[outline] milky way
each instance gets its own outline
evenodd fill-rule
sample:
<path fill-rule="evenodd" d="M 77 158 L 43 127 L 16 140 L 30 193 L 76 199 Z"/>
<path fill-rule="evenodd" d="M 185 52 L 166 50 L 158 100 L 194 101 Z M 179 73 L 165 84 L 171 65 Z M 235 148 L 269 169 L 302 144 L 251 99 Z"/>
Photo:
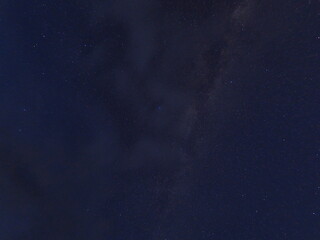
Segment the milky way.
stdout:
<path fill-rule="evenodd" d="M 70 1 L 47 1 L 33 0 L 26 2 L 14 0 L 0 3 L 1 17 L 0 100 L 0 181 L 0 239 L 114 239 L 188 240 L 193 239 L 319 239 L 319 175 L 318 86 L 319 34 L 317 2 L 237 0 L 231 1 L 152 0 Z"/>

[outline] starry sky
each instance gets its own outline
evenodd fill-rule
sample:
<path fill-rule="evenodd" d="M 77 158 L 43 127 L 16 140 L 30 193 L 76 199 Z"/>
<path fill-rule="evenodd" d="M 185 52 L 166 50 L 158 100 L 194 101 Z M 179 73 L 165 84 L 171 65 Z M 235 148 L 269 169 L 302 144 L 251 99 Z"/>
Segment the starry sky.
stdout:
<path fill-rule="evenodd" d="M 40 0 L 0 0 L 0 240 L 88 240 L 235 240 L 315 240 L 320 239 L 320 97 L 319 93 L 320 5 L 318 0 L 288 0 L 91 0 L 52 1 Z"/>

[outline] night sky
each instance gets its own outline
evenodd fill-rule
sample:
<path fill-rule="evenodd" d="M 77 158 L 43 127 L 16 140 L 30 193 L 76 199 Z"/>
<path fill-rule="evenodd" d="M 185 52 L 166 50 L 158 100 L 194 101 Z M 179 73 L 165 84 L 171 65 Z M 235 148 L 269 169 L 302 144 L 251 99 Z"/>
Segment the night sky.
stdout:
<path fill-rule="evenodd" d="M 286 240 L 320 240 L 320 5 L 317 0 L 92 0 L 0 0 L 0 240 Z"/>

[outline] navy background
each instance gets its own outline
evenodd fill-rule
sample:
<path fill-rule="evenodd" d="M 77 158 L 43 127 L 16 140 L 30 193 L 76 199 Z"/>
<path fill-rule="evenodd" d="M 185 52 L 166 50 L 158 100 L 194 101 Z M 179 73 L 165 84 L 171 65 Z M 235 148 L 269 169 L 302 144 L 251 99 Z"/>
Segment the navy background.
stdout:
<path fill-rule="evenodd" d="M 9 239 L 187 239 L 320 239 L 320 211 L 319 72 L 319 1 L 255 1 L 173 1 L 159 0 L 79 1 L 1 0 L 0 6 L 0 239 Z"/>

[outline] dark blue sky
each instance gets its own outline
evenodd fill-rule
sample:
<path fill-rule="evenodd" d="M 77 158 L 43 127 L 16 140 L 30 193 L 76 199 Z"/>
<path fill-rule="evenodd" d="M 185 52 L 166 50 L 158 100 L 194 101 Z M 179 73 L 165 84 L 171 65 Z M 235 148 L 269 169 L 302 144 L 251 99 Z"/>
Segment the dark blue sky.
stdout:
<path fill-rule="evenodd" d="M 35 0 L 25 1 L 3 0 L 0 6 L 0 240 L 25 239 L 68 240 L 72 239 L 153 240 L 261 240 L 266 239 L 315 240 L 320 238 L 320 97 L 319 92 L 320 8 L 317 0 L 301 1 L 213 0 L 209 1 L 173 0 L 47 1 Z"/>

